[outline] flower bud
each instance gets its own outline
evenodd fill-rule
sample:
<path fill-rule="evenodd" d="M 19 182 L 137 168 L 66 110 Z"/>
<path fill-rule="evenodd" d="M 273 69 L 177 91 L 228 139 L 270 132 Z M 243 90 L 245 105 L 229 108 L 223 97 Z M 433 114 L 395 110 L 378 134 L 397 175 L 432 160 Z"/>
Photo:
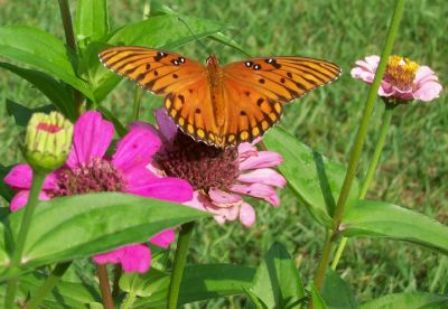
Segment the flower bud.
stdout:
<path fill-rule="evenodd" d="M 50 114 L 38 113 L 33 114 L 29 122 L 27 127 L 24 151 L 24 155 L 29 164 L 35 169 L 47 171 L 53 170 L 61 166 L 65 161 L 70 150 L 73 133 L 73 126 L 71 122 L 67 120 L 58 112 L 51 112 Z"/>

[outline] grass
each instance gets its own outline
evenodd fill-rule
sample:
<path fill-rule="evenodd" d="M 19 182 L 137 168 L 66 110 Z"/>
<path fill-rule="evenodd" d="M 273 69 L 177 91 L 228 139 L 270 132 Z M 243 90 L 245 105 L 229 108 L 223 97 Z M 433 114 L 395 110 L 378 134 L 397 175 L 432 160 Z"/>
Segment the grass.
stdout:
<path fill-rule="evenodd" d="M 287 107 L 282 125 L 311 147 L 335 160 L 346 162 L 356 131 L 367 89 L 365 85 L 351 78 L 349 72 L 355 60 L 370 54 L 380 54 L 394 1 L 327 1 L 323 0 L 289 1 L 242 1 L 236 0 L 214 1 L 171 1 L 165 3 L 182 14 L 218 20 L 235 28 L 228 33 L 251 55 L 301 55 L 329 59 L 341 65 L 345 73 L 336 83 L 312 93 Z M 438 101 L 428 104 L 416 103 L 398 108 L 395 113 L 378 174 L 368 197 L 374 199 L 383 199 L 424 213 L 444 223 L 448 224 L 448 103 L 444 94 Z M 309 278 L 316 265 L 324 234 L 289 189 L 282 191 L 282 207 L 274 210 L 261 203 L 257 205 L 257 225 L 251 229 L 244 229 L 238 224 L 219 226 L 212 221 L 202 222 L 194 236 L 190 263 L 230 262 L 256 265 L 263 254 L 274 241 L 283 242 L 293 256 L 304 277 Z M 429 250 L 387 240 L 358 239 L 350 242 L 340 265 L 341 274 L 352 286 L 360 302 L 393 292 L 416 291 L 447 292 L 448 259 Z M 423 1 L 408 1 L 394 52 L 431 66 L 444 83 L 447 75 L 446 58 L 448 39 L 446 35 L 448 8 L 444 0 Z M 23 24 L 37 26 L 62 37 L 62 29 L 56 1 L 15 1 L 1 0 L 0 5 L 0 24 Z M 10 99 L 29 106 L 37 106 L 46 104 L 45 98 L 25 82 L 4 71 L 0 71 L 0 102 Z M 4 109 L 0 108 L 0 155 L 3 164 L 12 164 L 20 160 L 17 143 L 20 132 Z M 116 26 L 142 18 L 144 1 L 110 1 L 111 23 Z M 124 81 L 107 100 L 107 104 L 124 120 L 129 118 L 134 85 Z M 365 171 L 379 129 L 383 105 L 378 101 L 365 149 L 361 170 Z M 238 52 L 215 42 L 205 42 L 208 49 L 214 51 L 223 63 L 245 57 Z M 208 51 L 196 41 L 179 49 L 188 57 L 205 59 Z M 149 95 L 143 95 L 143 117 L 149 117 L 149 106 L 161 102 Z M 218 300 L 214 306 L 231 306 L 231 300 Z"/>

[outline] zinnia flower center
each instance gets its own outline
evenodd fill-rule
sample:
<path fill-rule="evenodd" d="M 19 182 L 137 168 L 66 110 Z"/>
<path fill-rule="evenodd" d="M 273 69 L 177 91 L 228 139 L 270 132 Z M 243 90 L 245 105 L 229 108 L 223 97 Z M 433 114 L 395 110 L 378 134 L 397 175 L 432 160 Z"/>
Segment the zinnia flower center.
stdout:
<path fill-rule="evenodd" d="M 58 173 L 58 189 L 55 194 L 57 196 L 63 196 L 88 193 L 97 192 L 119 192 L 124 191 L 125 184 L 119 172 L 114 167 L 110 161 L 103 159 L 95 159 L 85 165 L 73 169 L 65 168 Z"/>
<path fill-rule="evenodd" d="M 193 186 L 195 190 L 206 190 L 213 188 L 225 189 L 230 187 L 239 175 L 238 152 L 236 148 L 232 148 L 220 149 L 196 142 L 181 132 L 179 130 L 173 142 L 173 144 L 157 155 L 156 161 L 168 176 L 178 177 L 186 180 Z"/>
<path fill-rule="evenodd" d="M 403 90 L 411 87 L 416 75 L 416 72 L 419 66 L 416 62 L 410 60 L 410 59 L 395 55 L 389 57 L 385 75 L 385 79 L 393 85 Z"/>

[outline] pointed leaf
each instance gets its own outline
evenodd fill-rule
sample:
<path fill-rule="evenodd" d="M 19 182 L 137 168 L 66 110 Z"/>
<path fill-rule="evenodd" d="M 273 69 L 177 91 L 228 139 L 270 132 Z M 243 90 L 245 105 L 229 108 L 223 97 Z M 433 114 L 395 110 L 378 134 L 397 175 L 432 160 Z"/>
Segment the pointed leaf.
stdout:
<path fill-rule="evenodd" d="M 340 229 L 343 235 L 349 237 L 380 237 L 406 241 L 424 246 L 448 255 L 448 227 L 424 215 L 402 207 L 385 202 L 377 201 L 359 201 L 356 205 L 345 214 Z"/>
<path fill-rule="evenodd" d="M 363 304 L 360 307 L 360 309 L 398 309 L 421 308 L 431 308 L 435 309 L 438 308 L 442 309 L 448 307 L 448 296 L 432 294 L 428 293 L 416 292 L 410 292 L 406 293 L 399 293 L 387 295 L 373 300 Z"/>
<path fill-rule="evenodd" d="M 131 243 L 147 241 L 149 237 L 166 228 L 204 217 L 208 214 L 189 207 L 156 200 L 119 193 L 98 193 L 57 198 L 44 202 L 40 202 L 33 217 L 23 255 L 25 262 L 22 269 L 28 270 L 42 265 L 79 258 L 92 256 L 94 254 L 108 251 L 119 246 Z M 10 215 L 9 220 L 13 235 L 17 235 L 23 212 L 22 210 Z M 7 265 L 3 262 L 0 266 L 4 278 Z"/>
<path fill-rule="evenodd" d="M 4 26 L 0 28 L 0 55 L 18 62 L 22 64 L 30 65 L 37 69 L 61 80 L 77 89 L 89 97 L 93 97 L 88 85 L 81 79 L 77 77 L 72 63 L 77 62 L 73 52 L 66 48 L 63 42 L 46 32 L 33 27 L 23 26 Z"/>
<path fill-rule="evenodd" d="M 320 294 L 313 282 L 311 285 L 311 295 L 312 307 L 310 308 L 317 309 L 327 309 L 328 307 L 325 302 L 323 298 Z"/>
<path fill-rule="evenodd" d="M 348 283 L 343 280 L 337 273 L 329 269 L 326 274 L 324 285 L 321 294 L 326 303 L 328 308 L 340 309 L 341 308 L 352 308 L 354 309 L 358 307 L 353 293 Z"/>
<path fill-rule="evenodd" d="M 287 178 L 289 184 L 316 220 L 323 225 L 332 226 L 332 217 L 337 199 L 341 190 L 346 171 L 345 166 L 331 161 L 320 154 L 314 151 L 291 135 L 284 130 L 278 128 L 274 128 L 265 136 L 263 140 L 268 149 L 276 151 L 283 155 L 284 161 L 279 167 L 280 172 Z M 357 181 L 355 181 L 347 202 L 347 210 L 357 199 L 359 189 Z"/>
<path fill-rule="evenodd" d="M 51 102 L 55 104 L 66 117 L 72 120 L 75 120 L 75 111 L 74 98 L 72 89 L 68 87 L 64 84 L 54 79 L 48 75 L 39 71 L 21 68 L 17 66 L 6 63 L 0 63 L 0 67 L 8 70 L 14 73 L 28 81 L 44 94 Z"/>
<path fill-rule="evenodd" d="M 81 47 L 86 46 L 90 42 L 98 40 L 107 34 L 109 30 L 109 26 L 107 4 L 107 0 L 97 0 L 93 1 L 89 0 L 78 0 L 75 23 L 76 29 L 76 38 Z"/>
<path fill-rule="evenodd" d="M 7 112 L 9 115 L 14 117 L 15 121 L 18 126 L 26 127 L 33 113 L 41 112 L 44 113 L 48 113 L 56 109 L 53 105 L 47 105 L 40 107 L 32 109 L 26 107 L 10 100 L 6 100 L 6 106 Z"/>
<path fill-rule="evenodd" d="M 265 304 L 270 308 L 285 308 L 288 303 L 294 302 L 304 297 L 305 293 L 299 273 L 291 258 L 285 248 L 281 245 L 277 243 L 273 245 L 265 256 L 262 263 L 258 268 L 254 280 L 254 284 L 250 291 L 254 294 Z"/>

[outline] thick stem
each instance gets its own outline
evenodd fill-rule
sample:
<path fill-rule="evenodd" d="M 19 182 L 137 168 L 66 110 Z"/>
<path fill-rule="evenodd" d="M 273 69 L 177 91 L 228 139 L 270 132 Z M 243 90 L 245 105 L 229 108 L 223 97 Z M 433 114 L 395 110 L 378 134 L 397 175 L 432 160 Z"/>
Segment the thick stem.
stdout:
<path fill-rule="evenodd" d="M 27 205 L 25 206 L 24 213 L 17 238 L 10 265 L 10 268 L 13 272 L 19 266 L 22 258 L 23 251 L 30 226 L 33 214 L 37 205 L 39 201 L 39 194 L 41 190 L 44 180 L 47 174 L 45 172 L 33 170 L 33 177 L 32 184 Z M 16 289 L 18 280 L 14 278 L 8 281 L 6 294 L 5 301 L 5 308 L 12 308 L 15 296 Z"/>
<path fill-rule="evenodd" d="M 75 37 L 70 11 L 68 0 L 58 0 L 60 11 L 61 16 L 63 24 L 66 41 L 67 46 L 72 49 L 74 53 L 77 53 L 77 50 Z M 81 113 L 82 106 L 84 99 L 83 95 L 76 89 L 74 89 L 74 96 L 76 112 L 76 119 Z"/>
<path fill-rule="evenodd" d="M 386 108 L 383 115 L 383 120 L 380 132 L 370 164 L 361 188 L 359 199 L 364 199 L 370 186 L 373 179 L 378 166 L 379 161 L 381 157 L 387 135 L 390 125 L 392 117 L 393 108 L 387 107 Z"/>
<path fill-rule="evenodd" d="M 97 264 L 97 275 L 99 280 L 102 299 L 103 305 L 105 309 L 112 309 L 114 308 L 114 304 L 111 292 L 108 274 L 107 271 L 106 265 L 103 265 Z"/>
<path fill-rule="evenodd" d="M 140 112 L 141 100 L 143 92 L 141 88 L 138 86 L 135 87 L 134 98 L 132 114 L 132 121 L 138 121 L 139 119 Z"/>
<path fill-rule="evenodd" d="M 334 216 L 333 234 L 330 238 L 329 250 L 324 250 L 315 275 L 315 282 L 317 289 L 321 288 L 328 264 L 323 265 L 323 261 L 328 260 L 331 250 L 332 242 L 336 235 L 344 213 L 345 205 L 351 189 L 354 178 L 355 178 L 368 127 L 380 84 L 386 68 L 388 58 L 391 52 L 396 35 L 398 31 L 399 25 L 404 8 L 404 0 L 397 0 L 394 11 L 388 31 L 384 48 L 381 55 L 381 59 L 376 72 L 374 80 L 370 88 L 366 102 L 363 114 L 353 147 L 351 153 L 348 167 L 340 194 L 337 203 Z"/>
<path fill-rule="evenodd" d="M 65 273 L 67 269 L 68 269 L 72 262 L 70 261 L 68 262 L 60 263 L 56 265 L 52 272 L 47 279 L 39 289 L 34 294 L 31 299 L 26 306 L 27 309 L 39 308 L 38 307 L 41 303 L 53 289 Z"/>
<path fill-rule="evenodd" d="M 371 160 L 360 192 L 359 199 L 364 199 L 367 193 L 375 174 L 384 146 L 388 131 L 391 123 L 393 107 L 388 107 L 386 104 L 386 108 L 383 115 L 383 120 L 380 132 L 375 148 L 374 153 Z M 337 266 L 344 251 L 345 247 L 347 243 L 347 238 L 342 238 L 337 250 L 331 266 L 334 271 Z"/>
<path fill-rule="evenodd" d="M 320 287 L 322 284 L 325 278 L 326 271 L 327 265 L 328 265 L 332 247 L 332 235 L 328 233 L 327 234 L 327 235 L 318 266 L 314 280 L 316 284 L 316 286 L 319 284 L 318 288 L 320 289 Z"/>
<path fill-rule="evenodd" d="M 171 275 L 171 279 L 169 289 L 167 304 L 168 304 L 167 309 L 177 309 L 177 305 L 179 293 L 180 286 L 182 279 L 186 262 L 186 259 L 190 240 L 195 224 L 194 222 L 190 222 L 182 225 L 181 227 L 177 244 L 177 248 L 175 257 L 173 271 Z"/>

